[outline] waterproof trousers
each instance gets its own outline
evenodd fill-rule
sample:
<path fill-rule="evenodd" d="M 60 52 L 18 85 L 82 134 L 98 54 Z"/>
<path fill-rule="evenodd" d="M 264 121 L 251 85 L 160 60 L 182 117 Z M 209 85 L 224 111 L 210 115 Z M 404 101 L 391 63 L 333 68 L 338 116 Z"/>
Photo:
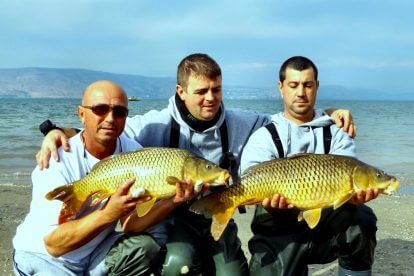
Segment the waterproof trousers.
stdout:
<path fill-rule="evenodd" d="M 223 234 L 219 240 L 215 241 L 210 233 L 211 219 L 204 218 L 204 216 L 195 214 L 187 210 L 175 212 L 173 222 L 168 230 L 168 237 L 166 247 L 166 256 L 162 271 L 162 275 L 179 275 L 183 274 L 192 275 L 218 275 L 227 276 L 248 275 L 248 268 L 246 259 L 241 247 L 241 243 L 237 235 L 237 226 L 232 219 Z"/>
<path fill-rule="evenodd" d="M 336 210 L 324 210 L 321 220 L 316 228 L 312 230 L 304 223 L 297 223 L 293 226 L 290 221 L 285 224 L 269 225 L 269 221 L 261 227 L 253 220 L 254 227 L 252 227 L 254 236 L 249 242 L 249 249 L 252 255 L 250 263 L 250 275 L 308 275 L 308 264 L 322 264 L 331 262 L 338 258 L 341 273 L 345 271 L 350 275 L 370 275 L 371 268 L 374 260 L 374 251 L 376 244 L 376 217 L 371 209 L 364 205 L 358 206 L 347 204 Z M 274 217 L 276 223 L 277 216 Z"/>

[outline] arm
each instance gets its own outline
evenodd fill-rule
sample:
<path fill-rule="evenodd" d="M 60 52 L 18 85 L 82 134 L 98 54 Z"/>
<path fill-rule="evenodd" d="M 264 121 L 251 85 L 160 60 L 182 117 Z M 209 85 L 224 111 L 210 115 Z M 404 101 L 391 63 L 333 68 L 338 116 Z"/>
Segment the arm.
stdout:
<path fill-rule="evenodd" d="M 356 134 L 356 127 L 353 120 L 352 116 L 349 110 L 343 109 L 329 109 L 325 110 L 325 113 L 329 115 L 335 123 L 338 128 L 343 128 L 344 131 L 348 133 L 348 134 L 351 138 L 355 138 Z"/>
<path fill-rule="evenodd" d="M 121 185 L 111 197 L 103 208 L 95 211 L 88 215 L 79 219 L 69 221 L 60 225 L 53 231 L 44 237 L 45 246 L 48 252 L 54 257 L 58 257 L 78 248 L 89 242 L 107 227 L 126 214 L 130 213 L 132 209 L 134 209 L 137 203 L 148 200 L 149 197 L 133 199 L 129 193 L 129 189 L 134 182 L 130 180 Z"/>

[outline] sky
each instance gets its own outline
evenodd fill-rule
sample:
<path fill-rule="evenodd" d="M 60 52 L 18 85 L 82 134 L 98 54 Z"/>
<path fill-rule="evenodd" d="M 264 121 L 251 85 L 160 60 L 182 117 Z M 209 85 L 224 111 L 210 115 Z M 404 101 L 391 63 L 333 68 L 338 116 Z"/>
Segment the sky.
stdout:
<path fill-rule="evenodd" d="M 215 0 L 211 1 L 181 0 L 149 1 L 129 0 L 73 0 L 69 1 L 51 0 L 0 0 L 0 68 L 38 67 L 61 68 L 80 68 L 110 72 L 159 77 L 175 77 L 176 68 L 181 59 L 192 53 L 206 53 L 215 59 L 222 68 L 224 84 L 269 88 L 276 87 L 279 66 L 290 56 L 303 55 L 313 60 L 319 68 L 319 78 L 321 85 L 339 85 L 350 88 L 359 88 L 407 94 L 413 93 L 414 53 L 414 1 L 408 0 L 244 0 Z"/>

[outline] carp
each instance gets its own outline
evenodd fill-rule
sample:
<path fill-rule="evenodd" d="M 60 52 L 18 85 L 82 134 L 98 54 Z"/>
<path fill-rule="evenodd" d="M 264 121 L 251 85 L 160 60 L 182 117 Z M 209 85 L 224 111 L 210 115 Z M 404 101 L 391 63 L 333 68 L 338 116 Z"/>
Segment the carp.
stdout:
<path fill-rule="evenodd" d="M 95 206 L 113 194 L 121 183 L 129 179 L 135 178 L 135 182 L 130 189 L 130 194 L 134 197 L 141 196 L 151 196 L 151 200 L 137 205 L 137 213 L 140 218 L 148 213 L 157 200 L 172 197 L 176 191 L 175 184 L 180 181 L 191 180 L 195 185 L 195 190 L 201 189 L 202 183 L 208 183 L 212 186 L 220 186 L 229 184 L 230 175 L 228 171 L 219 167 L 211 162 L 196 156 L 187 150 L 167 148 L 145 148 L 132 152 L 124 153 L 106 158 L 100 161 L 92 168 L 91 172 L 81 179 L 72 183 L 58 187 L 45 195 L 46 199 L 51 200 L 57 199 L 64 202 L 59 217 L 59 224 L 74 218 L 81 208 L 88 202 L 89 206 Z"/>
<path fill-rule="evenodd" d="M 229 188 L 201 199 L 190 206 L 191 211 L 212 218 L 211 232 L 214 239 L 218 240 L 234 213 L 236 208 L 242 205 L 254 205 L 261 204 L 264 198 L 271 198 L 276 193 L 286 198 L 287 203 L 293 205 L 300 210 L 298 221 L 305 220 L 308 226 L 313 229 L 319 222 L 322 209 L 332 207 L 336 210 L 354 196 L 357 192 L 368 188 L 377 189 L 384 194 L 390 194 L 398 189 L 399 183 L 395 177 L 388 175 L 382 171 L 351 157 L 321 154 L 298 154 L 291 157 L 267 161 L 250 167 L 241 177 L 239 182 Z"/>

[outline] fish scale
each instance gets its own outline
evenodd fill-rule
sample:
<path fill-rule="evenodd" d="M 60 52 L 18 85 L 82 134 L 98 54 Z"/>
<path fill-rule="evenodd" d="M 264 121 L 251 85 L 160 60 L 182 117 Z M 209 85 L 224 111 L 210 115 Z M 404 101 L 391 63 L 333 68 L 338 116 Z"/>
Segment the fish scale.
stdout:
<path fill-rule="evenodd" d="M 395 177 L 388 175 L 377 169 L 354 158 L 336 155 L 312 154 L 299 154 L 291 157 L 267 161 L 249 168 L 241 177 L 241 181 L 228 189 L 204 198 L 194 203 L 189 209 L 195 212 L 213 218 L 211 232 L 215 240 L 218 240 L 237 207 L 244 205 L 261 204 L 265 198 L 271 198 L 276 194 L 283 196 L 287 202 L 300 210 L 298 220 L 304 219 L 310 228 L 314 228 L 319 222 L 322 208 L 338 208 L 349 200 L 359 191 L 364 191 L 368 189 L 378 189 L 381 193 L 390 194 L 398 188 L 399 184 Z"/>
<path fill-rule="evenodd" d="M 212 186 L 227 185 L 230 177 L 229 171 L 220 168 L 213 163 L 201 158 L 197 157 L 187 150 L 166 148 L 145 148 L 132 152 L 124 153 L 119 155 L 110 157 L 100 161 L 93 167 L 90 173 L 83 178 L 70 184 L 58 187 L 46 195 L 48 200 L 57 199 L 64 202 L 59 219 L 60 224 L 74 217 L 76 214 L 89 198 L 91 199 L 91 205 L 96 205 L 113 194 L 118 189 L 119 185 L 130 179 L 135 179 L 135 183 L 130 187 L 130 193 L 133 194 L 138 191 L 143 191 L 143 195 L 147 195 L 151 196 L 151 200 L 137 206 L 137 212 L 138 216 L 143 216 L 151 209 L 156 200 L 172 197 L 176 191 L 175 183 L 183 181 L 191 181 L 194 183 L 208 183 Z"/>

